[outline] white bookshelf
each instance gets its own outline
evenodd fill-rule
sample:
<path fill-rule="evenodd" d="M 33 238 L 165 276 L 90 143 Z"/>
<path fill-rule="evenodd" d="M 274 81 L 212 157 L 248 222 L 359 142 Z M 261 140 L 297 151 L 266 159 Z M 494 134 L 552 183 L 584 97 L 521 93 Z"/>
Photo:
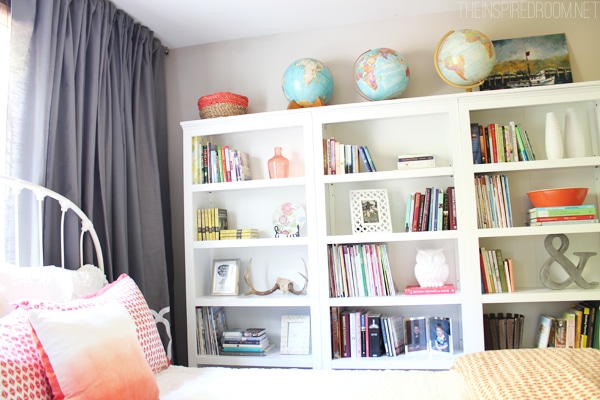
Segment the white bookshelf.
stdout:
<path fill-rule="evenodd" d="M 525 212 L 530 206 L 526 191 L 561 186 L 589 186 L 587 202 L 598 206 L 600 154 L 598 150 L 600 81 L 543 87 L 469 93 L 330 106 L 183 122 L 184 142 L 184 197 L 188 347 L 189 365 L 224 365 L 340 369 L 353 368 L 376 369 L 448 369 L 457 355 L 484 350 L 483 313 L 506 312 L 525 314 L 524 347 L 531 347 L 539 313 L 557 314 L 577 300 L 600 300 L 600 289 L 580 289 L 574 284 L 563 290 L 548 290 L 538 281 L 540 267 L 548 257 L 543 245 L 546 234 L 566 233 L 571 241 L 567 256 L 574 251 L 600 251 L 600 224 L 525 227 Z M 364 308 L 373 311 L 411 316 L 425 315 L 451 317 L 454 355 L 408 354 L 397 357 L 331 359 L 330 307 Z M 271 341 L 279 344 L 281 316 L 292 314 L 311 315 L 311 351 L 309 356 L 280 355 L 277 351 L 265 357 L 197 356 L 195 308 L 201 306 L 225 306 L 228 326 L 266 326 Z M 329 298 L 328 244 L 385 243 L 389 247 L 393 278 L 400 295 L 385 297 Z M 516 121 L 527 129 L 536 153 L 537 161 L 473 165 L 471 152 L 470 123 L 506 123 Z M 252 181 L 209 184 L 191 184 L 191 141 L 197 135 L 218 144 L 229 144 L 251 155 Z M 272 286 L 278 276 L 285 276 L 302 286 L 298 272 L 303 272 L 302 258 L 307 261 L 309 279 L 307 296 L 276 293 L 266 296 L 210 296 L 211 261 L 220 258 L 241 258 L 241 277 L 251 257 L 254 286 L 261 291 Z M 404 232 L 407 194 L 433 186 L 441 188 L 456 187 L 458 230 L 423 232 Z M 478 229 L 473 179 L 476 175 L 501 173 L 509 176 L 514 228 Z M 575 108 L 586 135 L 587 157 L 546 161 L 544 146 L 545 112 L 555 111 L 562 122 L 567 107 Z M 349 190 L 385 188 L 388 192 L 393 232 L 362 234 L 351 234 Z M 448 282 L 457 286 L 456 294 L 404 296 L 404 286 L 417 283 L 413 271 L 417 248 L 443 248 L 450 271 Z M 345 144 L 368 145 L 378 172 L 337 175 L 324 175 L 322 140 L 332 137 Z M 480 246 L 499 248 L 516 262 L 517 293 L 482 294 L 478 252 Z M 231 228 L 259 227 L 259 239 L 228 241 L 195 241 L 196 209 L 205 207 L 227 208 Z M 299 238 L 274 238 L 271 219 L 275 207 L 286 200 L 302 203 L 308 218 Z M 268 179 L 267 164 L 275 146 L 283 147 L 283 155 L 290 159 L 290 179 Z M 436 159 L 435 168 L 396 170 L 397 154 L 432 153 Z M 589 281 L 600 281 L 600 254 L 589 259 L 583 275 Z M 249 290 L 240 277 L 240 294 Z"/>

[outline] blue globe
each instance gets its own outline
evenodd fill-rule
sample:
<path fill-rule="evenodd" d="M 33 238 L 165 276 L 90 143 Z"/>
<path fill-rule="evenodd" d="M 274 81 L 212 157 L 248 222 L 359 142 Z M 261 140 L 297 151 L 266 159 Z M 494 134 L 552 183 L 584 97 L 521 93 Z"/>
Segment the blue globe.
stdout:
<path fill-rule="evenodd" d="M 374 101 L 399 98 L 409 84 L 410 78 L 410 70 L 402 55 L 394 50 L 387 48 L 377 48 L 368 51 L 359 56 L 354 65 L 354 77 L 355 87 L 359 94 L 366 99 Z"/>
<path fill-rule="evenodd" d="M 283 75 L 282 84 L 282 88 L 285 96 L 288 101 L 297 103 L 300 107 L 309 107 L 315 105 L 318 99 L 325 105 L 330 99 L 334 88 L 333 77 L 328 67 L 320 61 L 312 58 L 303 58 L 297 60 L 290 64 Z"/>

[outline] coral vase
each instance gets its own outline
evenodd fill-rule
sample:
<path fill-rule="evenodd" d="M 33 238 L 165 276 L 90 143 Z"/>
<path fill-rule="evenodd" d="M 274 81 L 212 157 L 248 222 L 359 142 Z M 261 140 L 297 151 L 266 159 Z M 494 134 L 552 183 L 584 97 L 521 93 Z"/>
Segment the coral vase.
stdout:
<path fill-rule="evenodd" d="M 268 160 L 268 164 L 269 176 L 271 179 L 278 178 L 287 178 L 289 175 L 289 160 L 282 155 L 282 147 L 275 147 L 274 150 L 275 154 L 272 158 Z"/>

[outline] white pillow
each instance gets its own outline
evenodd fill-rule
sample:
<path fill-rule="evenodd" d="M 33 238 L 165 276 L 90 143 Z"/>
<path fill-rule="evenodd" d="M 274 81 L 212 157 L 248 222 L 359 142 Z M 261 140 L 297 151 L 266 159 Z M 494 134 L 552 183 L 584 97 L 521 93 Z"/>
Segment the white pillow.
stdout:
<path fill-rule="evenodd" d="M 15 306 L 9 303 L 25 300 L 48 300 L 56 302 L 66 302 L 76 298 L 80 298 L 94 293 L 108 283 L 105 276 L 99 268 L 89 265 L 85 265 L 77 270 L 69 270 L 53 266 L 33 267 L 19 267 L 12 264 L 6 264 L 0 267 L 0 317 L 14 310 Z"/>

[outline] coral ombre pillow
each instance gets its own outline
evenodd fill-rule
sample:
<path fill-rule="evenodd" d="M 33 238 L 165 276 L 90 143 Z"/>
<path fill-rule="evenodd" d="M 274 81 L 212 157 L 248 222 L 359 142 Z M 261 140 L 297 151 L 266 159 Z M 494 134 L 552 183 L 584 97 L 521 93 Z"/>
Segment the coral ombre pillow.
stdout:
<path fill-rule="evenodd" d="M 138 341 L 134 322 L 125 307 L 117 303 L 110 302 L 90 309 L 82 309 L 66 311 L 40 310 L 29 310 L 29 317 L 52 390 L 55 399 L 92 400 L 116 399 L 157 400 L 159 391 L 153 373 L 145 359 L 142 349 Z"/>

